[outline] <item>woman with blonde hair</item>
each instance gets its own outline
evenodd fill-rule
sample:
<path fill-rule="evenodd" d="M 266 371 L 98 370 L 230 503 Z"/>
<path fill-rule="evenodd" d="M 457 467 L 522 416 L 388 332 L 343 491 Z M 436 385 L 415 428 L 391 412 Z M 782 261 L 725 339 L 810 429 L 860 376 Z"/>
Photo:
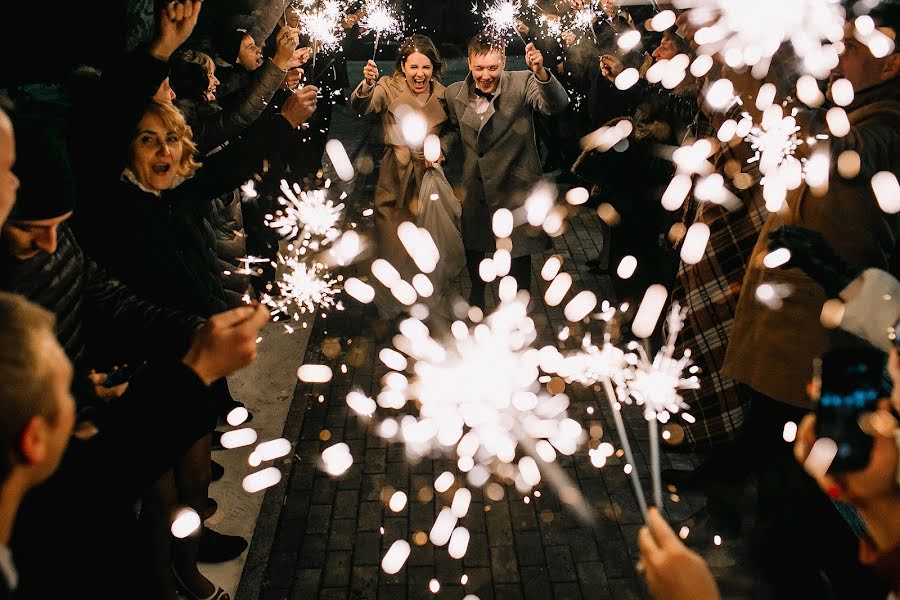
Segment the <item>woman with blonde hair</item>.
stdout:
<path fill-rule="evenodd" d="M 171 104 L 151 100 L 133 131 L 119 175 L 109 191 L 97 194 L 92 213 L 96 252 L 94 258 L 141 297 L 160 306 L 208 318 L 226 308 L 218 264 L 212 248 L 211 232 L 204 223 L 214 198 L 237 187 L 261 170 L 265 158 L 315 111 L 315 88 L 297 91 L 284 104 L 280 113 L 249 128 L 241 138 L 199 163 L 191 129 L 180 111 Z M 247 543 L 238 536 L 224 536 L 204 528 L 202 535 L 177 541 L 173 548 L 169 529 L 172 512 L 177 505 L 187 505 L 206 517 L 212 512 L 207 496 L 210 479 L 210 434 L 198 440 L 173 470 L 163 476 L 143 498 L 141 519 L 148 545 L 148 579 L 160 587 L 153 597 L 176 598 L 172 573 L 190 598 L 227 600 L 229 595 L 205 578 L 197 568 L 198 556 L 207 555 L 203 544 L 211 544 L 213 554 L 239 555 Z M 132 363 L 147 359 L 142 348 L 131 348 L 129 354 L 115 357 L 122 363 Z M 159 418 L 177 418 L 177 415 L 163 415 Z M 210 433 L 216 422 L 209 422 Z"/>

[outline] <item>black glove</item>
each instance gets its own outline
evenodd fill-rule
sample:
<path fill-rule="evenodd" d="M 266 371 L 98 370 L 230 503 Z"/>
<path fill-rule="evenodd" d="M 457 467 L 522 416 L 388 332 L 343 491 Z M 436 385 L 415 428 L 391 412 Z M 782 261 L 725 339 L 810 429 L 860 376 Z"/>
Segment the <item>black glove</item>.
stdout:
<path fill-rule="evenodd" d="M 785 247 L 791 252 L 791 258 L 781 268 L 798 268 L 823 287 L 828 297 L 835 298 L 851 282 L 858 277 L 862 270 L 848 264 L 838 255 L 819 232 L 799 227 L 785 226 L 768 233 L 770 251 Z"/>

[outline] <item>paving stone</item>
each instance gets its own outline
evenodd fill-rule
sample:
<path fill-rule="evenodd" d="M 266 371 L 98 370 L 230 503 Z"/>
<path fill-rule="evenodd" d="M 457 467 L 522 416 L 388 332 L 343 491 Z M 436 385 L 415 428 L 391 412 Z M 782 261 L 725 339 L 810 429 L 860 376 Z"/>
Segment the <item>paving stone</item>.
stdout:
<path fill-rule="evenodd" d="M 553 597 L 557 600 L 581 600 L 582 596 L 579 587 L 577 583 L 552 583 L 553 593 Z"/>
<path fill-rule="evenodd" d="M 377 597 L 378 577 L 379 567 L 353 567 L 352 572 L 349 597 L 352 600 L 375 600 Z"/>
<path fill-rule="evenodd" d="M 382 536 L 376 532 L 370 532 L 358 531 L 356 535 L 353 558 L 354 566 L 364 566 L 379 565 L 381 558 L 381 546 Z"/>
<path fill-rule="evenodd" d="M 651 597 L 644 593 L 640 585 L 636 579 L 630 578 L 624 579 L 610 579 L 609 584 L 611 592 L 611 596 L 613 600 L 643 600 Z"/>
<path fill-rule="evenodd" d="M 361 502 L 358 509 L 358 526 L 360 531 L 376 531 L 383 526 L 383 521 L 384 509 L 381 502 Z"/>
<path fill-rule="evenodd" d="M 549 546 L 544 548 L 551 581 L 556 582 L 567 582 L 576 581 L 577 577 L 571 550 L 568 546 Z"/>
<path fill-rule="evenodd" d="M 384 584 L 379 585 L 377 594 L 378 600 L 405 600 L 407 597 L 406 586 L 398 584 Z"/>
<path fill-rule="evenodd" d="M 610 593 L 609 586 L 603 564 L 599 561 L 593 562 L 580 562 L 576 563 L 576 569 L 582 593 L 585 598 L 611 598 Z"/>
<path fill-rule="evenodd" d="M 350 579 L 351 561 L 351 553 L 346 551 L 330 551 L 327 555 L 325 566 L 323 570 L 322 583 L 323 588 L 332 587 L 343 588 L 345 591 Z"/>
<path fill-rule="evenodd" d="M 321 579 L 321 569 L 299 569 L 296 570 L 293 584 L 291 588 L 291 600 L 304 600 L 318 596 L 319 583 Z"/>
<path fill-rule="evenodd" d="M 552 590 L 546 566 L 523 566 L 521 569 L 521 581 L 525 599 L 528 600 L 539 600 L 552 598 Z"/>
<path fill-rule="evenodd" d="M 523 598 L 521 587 L 517 584 L 512 585 L 508 584 L 496 584 L 494 590 L 495 594 L 493 599 L 497 600 L 522 600 Z"/>
<path fill-rule="evenodd" d="M 298 559 L 298 567 L 318 567 L 320 568 L 324 566 L 327 546 L 327 537 L 324 535 L 314 535 L 307 533 L 304 538 L 301 547 L 300 555 Z"/>
<path fill-rule="evenodd" d="M 355 519 L 357 515 L 357 511 L 359 503 L 359 492 L 350 490 L 337 492 L 335 499 L 333 518 L 338 519 Z"/>
<path fill-rule="evenodd" d="M 544 554 L 540 533 L 536 531 L 516 531 L 515 536 L 515 542 L 518 561 L 521 566 L 537 566 L 546 564 Z"/>
<path fill-rule="evenodd" d="M 485 519 L 487 526 L 489 542 L 491 546 L 500 545 L 510 545 L 513 543 L 512 532 L 509 516 L 509 509 L 507 503 L 502 501 L 501 502 L 489 503 L 490 510 L 485 513 Z"/>
<path fill-rule="evenodd" d="M 491 546 L 490 551 L 492 572 L 495 583 L 515 583 L 519 582 L 519 578 L 518 565 L 514 548 L 511 546 Z"/>
<path fill-rule="evenodd" d="M 269 582 L 272 587 L 289 589 L 293 581 L 295 571 L 298 558 L 298 553 L 288 553 L 274 552 L 270 555 L 268 566 Z"/>

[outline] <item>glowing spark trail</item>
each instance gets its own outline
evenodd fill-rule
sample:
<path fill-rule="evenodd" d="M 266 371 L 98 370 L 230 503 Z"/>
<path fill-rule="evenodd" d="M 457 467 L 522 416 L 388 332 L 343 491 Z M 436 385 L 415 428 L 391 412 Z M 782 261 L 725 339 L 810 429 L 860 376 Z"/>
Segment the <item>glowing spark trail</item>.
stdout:
<path fill-rule="evenodd" d="M 375 58 L 381 36 L 396 36 L 401 34 L 403 30 L 403 22 L 402 17 L 397 14 L 393 7 L 383 0 L 367 0 L 364 7 L 365 14 L 360 23 L 361 28 L 375 32 L 375 41 L 373 55 L 373 61 Z"/>

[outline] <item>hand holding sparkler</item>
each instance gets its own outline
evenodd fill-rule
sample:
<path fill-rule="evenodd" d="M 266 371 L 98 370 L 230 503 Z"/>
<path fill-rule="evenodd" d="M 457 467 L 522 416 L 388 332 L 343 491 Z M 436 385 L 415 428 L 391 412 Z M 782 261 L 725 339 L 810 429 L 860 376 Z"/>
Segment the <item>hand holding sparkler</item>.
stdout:
<path fill-rule="evenodd" d="M 276 51 L 272 60 L 281 70 L 287 70 L 292 67 L 292 60 L 299 41 L 299 29 L 284 26 L 279 31 L 276 38 Z"/>
<path fill-rule="evenodd" d="M 602 74 L 610 81 L 614 82 L 616 78 L 623 70 L 624 66 L 618 58 L 612 55 L 606 54 L 600 58 L 600 66 Z"/>
<path fill-rule="evenodd" d="M 315 111 L 317 106 L 317 98 L 318 90 L 315 86 L 307 85 L 294 92 L 287 100 L 282 108 L 282 114 L 291 124 L 295 129 L 307 121 Z"/>
<path fill-rule="evenodd" d="M 369 60 L 363 69 L 363 74 L 365 81 L 367 85 L 374 85 L 377 80 L 379 75 L 379 71 L 377 65 L 374 60 Z"/>
<path fill-rule="evenodd" d="M 648 514 L 648 524 L 639 531 L 637 540 L 647 584 L 652 596 L 658 600 L 718 600 L 719 594 L 716 583 L 706 563 L 702 557 L 688 549 L 681 541 L 656 508 L 650 508 Z"/>
<path fill-rule="evenodd" d="M 183 0 L 176 2 L 169 2 L 162 11 L 160 18 L 160 34 L 150 47 L 150 52 L 154 57 L 166 62 L 179 46 L 188 39 L 196 26 L 203 0 Z"/>
<path fill-rule="evenodd" d="M 269 312 L 261 305 L 256 304 L 249 306 L 244 306 L 215 315 L 199 328 L 190 348 L 181 362 L 193 370 L 207 385 L 252 363 L 256 356 L 257 348 L 256 340 L 261 329 L 269 319 Z"/>
<path fill-rule="evenodd" d="M 525 48 L 525 60 L 528 67 L 540 81 L 545 81 L 549 80 L 549 74 L 544 67 L 544 59 L 541 51 L 537 49 L 533 43 L 528 43 Z"/>

